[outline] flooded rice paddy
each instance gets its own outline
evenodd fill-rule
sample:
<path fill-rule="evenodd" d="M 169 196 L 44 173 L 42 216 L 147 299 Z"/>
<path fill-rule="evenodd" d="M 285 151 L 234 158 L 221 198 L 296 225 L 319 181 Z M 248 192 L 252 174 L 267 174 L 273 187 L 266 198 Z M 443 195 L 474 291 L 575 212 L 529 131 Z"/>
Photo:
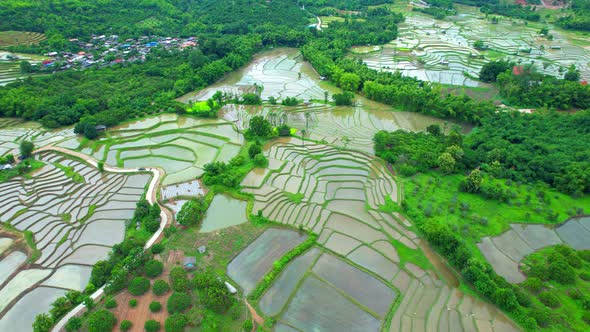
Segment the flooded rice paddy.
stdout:
<path fill-rule="evenodd" d="M 4 252 L 0 261 L 0 330 L 28 330 L 37 313 L 48 311 L 54 299 L 61 296 L 68 290 L 84 291 L 89 279 L 92 265 L 96 262 L 105 259 L 112 246 L 122 241 L 125 233 L 125 222 L 132 217 L 136 203 L 143 194 L 150 175 L 130 175 L 101 173 L 83 163 L 52 153 L 41 153 L 38 158 L 46 164 L 29 179 L 18 177 L 0 184 L 0 221 L 9 224 L 19 231 L 30 231 L 41 255 L 32 266 L 26 265 L 26 255 L 20 251 Z M 75 182 L 56 166 L 57 164 L 71 168 L 83 177 L 83 182 Z"/>
<path fill-rule="evenodd" d="M 553 246 L 559 244 L 565 244 L 577 250 L 590 250 L 590 217 L 580 217 L 571 219 L 560 225 L 554 228 L 545 225 L 523 224 L 512 224 L 511 229 L 498 236 L 481 238 L 483 239 L 478 245 L 479 249 L 490 263 L 496 272 L 507 280 L 514 283 L 519 283 L 524 281 L 527 277 L 519 270 L 519 264 L 522 259 L 536 251 L 545 247 Z"/>
<path fill-rule="evenodd" d="M 209 207 L 203 220 L 200 232 L 210 232 L 244 223 L 248 221 L 246 214 L 246 210 L 247 202 L 242 200 L 235 199 L 227 195 L 216 195 L 213 199 Z"/>
<path fill-rule="evenodd" d="M 458 15 L 448 17 L 443 20 L 438 20 L 428 15 L 415 12 L 406 13 L 406 22 L 399 24 L 399 37 L 386 45 L 360 48 L 353 50 L 352 55 L 361 58 L 370 68 L 387 71 L 400 71 L 405 75 L 417 78 L 421 80 L 446 84 L 474 87 L 486 85 L 472 78 L 478 78 L 481 67 L 488 61 L 503 58 L 522 64 L 532 64 L 541 72 L 551 75 L 562 77 L 564 69 L 573 63 L 580 70 L 582 79 L 590 80 L 590 50 L 580 45 L 579 37 L 565 31 L 549 30 L 555 39 L 549 40 L 539 34 L 540 27 L 528 27 L 521 21 L 499 16 L 500 20 L 497 24 L 492 23 L 478 8 L 458 5 Z M 487 49 L 482 51 L 476 49 L 472 46 L 476 40 L 482 40 Z M 590 44 L 590 39 L 584 38 L 584 44 Z"/>

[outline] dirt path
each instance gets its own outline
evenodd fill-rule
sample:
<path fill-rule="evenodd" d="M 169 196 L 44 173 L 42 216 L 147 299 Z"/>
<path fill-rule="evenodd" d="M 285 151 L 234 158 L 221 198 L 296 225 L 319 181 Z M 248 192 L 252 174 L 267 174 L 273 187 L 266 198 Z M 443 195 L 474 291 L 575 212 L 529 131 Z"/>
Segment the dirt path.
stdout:
<path fill-rule="evenodd" d="M 161 209 L 161 220 L 160 227 L 144 247 L 146 250 L 163 237 L 163 230 L 173 219 L 172 213 L 164 206 L 160 205 L 157 201 L 157 191 L 160 187 L 162 178 L 164 177 L 165 173 L 161 168 L 145 168 L 145 170 L 152 173 L 152 179 L 147 189 L 146 198 L 150 204 L 158 204 Z M 116 296 L 119 306 L 117 310 L 126 310 L 118 317 L 137 317 L 139 312 L 144 312 L 147 307 L 147 313 L 156 316 L 161 313 L 152 314 L 149 310 L 149 304 L 152 300 L 148 299 L 141 302 L 143 307 L 129 308 L 128 303 L 129 299 L 131 299 L 131 295 L 125 292 Z M 73 151 L 63 148 L 49 145 L 36 150 L 35 154 L 46 151 L 54 151 L 81 159 L 93 167 L 98 167 L 98 161 L 94 158 L 79 152 Z M 63 330 L 66 323 L 70 318 L 81 314 L 87 310 L 84 305 L 80 304 L 71 311 L 56 324 L 52 331 L 57 332 Z M 113 173 L 137 173 L 139 170 L 135 168 L 131 169 L 112 167 L 108 165 L 104 165 L 104 170 Z M 104 295 L 104 285 L 90 296 L 97 302 Z M 154 296 L 150 291 L 149 293 L 142 297 Z M 162 296 L 162 303 L 165 304 L 165 300 Z M 163 308 L 162 313 L 166 311 Z M 119 302 L 119 296 L 121 297 Z"/>
<path fill-rule="evenodd" d="M 252 317 L 252 321 L 261 326 L 262 325 L 264 324 L 264 320 L 249 303 L 245 298 L 245 302 L 250 313 Z M 257 329 L 255 328 L 252 330 L 254 331 Z"/>

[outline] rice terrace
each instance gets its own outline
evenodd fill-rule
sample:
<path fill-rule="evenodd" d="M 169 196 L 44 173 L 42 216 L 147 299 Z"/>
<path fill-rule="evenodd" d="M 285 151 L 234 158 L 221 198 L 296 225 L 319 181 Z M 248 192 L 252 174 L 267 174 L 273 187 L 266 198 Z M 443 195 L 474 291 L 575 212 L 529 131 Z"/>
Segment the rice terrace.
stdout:
<path fill-rule="evenodd" d="M 590 331 L 590 54 L 590 0 L 543 1 L 454 0 L 278 0 L 126 1 L 4 0 L 0 5 L 0 331 L 66 332 L 309 331 L 441 332 Z"/>

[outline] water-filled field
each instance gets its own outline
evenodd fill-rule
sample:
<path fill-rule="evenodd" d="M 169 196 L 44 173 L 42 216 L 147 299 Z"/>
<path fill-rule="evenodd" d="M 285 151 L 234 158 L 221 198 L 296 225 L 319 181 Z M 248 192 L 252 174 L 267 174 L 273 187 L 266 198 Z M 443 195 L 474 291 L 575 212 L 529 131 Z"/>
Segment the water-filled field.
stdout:
<path fill-rule="evenodd" d="M 388 71 L 400 71 L 405 75 L 432 82 L 473 87 L 483 85 L 476 79 L 483 64 L 488 61 L 503 58 L 509 59 L 520 64 L 534 64 L 539 71 L 547 74 L 561 77 L 565 68 L 574 63 L 580 71 L 583 79 L 590 79 L 590 50 L 578 45 L 579 42 L 572 40 L 581 38 L 568 32 L 551 30 L 553 41 L 539 34 L 539 28 L 527 27 L 523 21 L 502 17 L 496 25 L 476 8 L 465 6 L 458 6 L 458 15 L 439 20 L 428 15 L 415 12 L 406 13 L 406 22 L 399 24 L 399 37 L 386 45 L 353 49 L 352 56 L 359 57 L 371 68 Z M 480 39 L 487 48 L 486 50 L 477 50 L 473 46 Z M 590 41 L 587 37 L 586 43 Z"/>
<path fill-rule="evenodd" d="M 209 232 L 236 225 L 247 222 L 246 211 L 247 201 L 238 200 L 226 195 L 216 195 L 212 201 L 203 220 L 200 231 L 203 232 Z"/>
<path fill-rule="evenodd" d="M 18 157 L 20 141 L 29 140 L 33 142 L 36 147 L 40 147 L 72 139 L 75 135 L 72 128 L 65 128 L 54 130 L 48 130 L 43 128 L 39 123 L 33 122 L 25 122 L 19 119 L 7 118 L 0 118 L 0 156 L 11 153 Z"/>
<path fill-rule="evenodd" d="M 379 207 L 385 203 L 385 198 L 397 202 L 397 185 L 391 174 L 380 161 L 365 153 L 343 150 L 331 146 L 306 142 L 303 146 L 299 139 L 280 139 L 265 146 L 264 153 L 269 159 L 269 169 L 262 172 L 255 170 L 249 173 L 242 183 L 243 190 L 255 196 L 253 211 L 262 211 L 263 215 L 278 222 L 311 230 L 319 235 L 318 244 L 346 259 L 347 263 L 335 262 L 329 258 L 319 258 L 312 270 L 315 276 L 302 280 L 301 269 L 318 255 L 312 251 L 292 262 L 296 267 L 286 269 L 276 281 L 278 286 L 269 290 L 273 296 L 263 296 L 259 304 L 262 310 L 271 315 L 284 311 L 278 330 L 288 330 L 288 327 L 303 331 L 317 329 L 337 329 L 340 324 L 350 324 L 351 328 L 362 328 L 355 322 L 350 322 L 331 311 L 329 304 L 338 311 L 358 316 L 366 331 L 371 330 L 378 331 L 396 298 L 401 298 L 399 307 L 393 315 L 390 331 L 410 331 L 435 330 L 446 331 L 482 329 L 488 328 L 494 331 L 517 330 L 495 307 L 463 293 L 442 281 L 435 274 L 401 258 L 396 246 L 405 247 L 403 251 L 420 249 L 418 239 L 410 224 L 400 216 L 382 212 Z M 244 274 L 234 272 L 227 274 L 242 286 Z M 369 301 L 370 294 L 388 294 L 384 287 L 390 288 L 389 296 Z M 253 262 L 275 252 L 271 248 L 264 253 L 261 248 Z M 248 282 L 247 290 L 252 290 L 255 279 Z M 302 285 L 296 291 L 292 284 Z M 349 295 L 340 297 L 342 291 Z M 359 285 L 364 285 L 362 291 L 358 289 Z M 302 321 L 300 317 L 310 317 Z"/>
<path fill-rule="evenodd" d="M 16 250 L 0 259 L 0 276 L 3 286 L 0 290 L 0 311 L 9 308 L 0 320 L 0 331 L 13 330 L 18 324 L 19 330 L 28 330 L 36 314 L 48 311 L 52 301 L 70 289 L 82 291 L 88 283 L 92 266 L 95 262 L 105 259 L 112 246 L 122 241 L 125 233 L 125 222 L 133 216 L 136 203 L 143 194 L 150 177 L 146 174 L 127 175 L 110 173 L 99 173 L 96 169 L 85 164 L 53 153 L 42 153 L 38 158 L 47 164 L 28 179 L 17 177 L 0 184 L 0 221 L 8 223 L 19 231 L 30 231 L 40 255 L 31 267 L 24 266 L 26 255 Z M 83 181 L 75 181 L 57 166 L 67 167 L 80 176 Z"/>
<path fill-rule="evenodd" d="M 36 55 L 28 54 L 12 53 L 8 52 L 0 51 L 0 87 L 16 80 L 28 77 L 31 74 L 23 73 L 21 72 L 20 65 L 21 61 L 27 61 L 33 64 L 38 64 L 46 58 Z M 0 44 L 3 42 L 0 39 Z M 0 33 L 0 37 L 1 39 L 1 31 Z"/>
<path fill-rule="evenodd" d="M 193 180 L 203 174 L 203 165 L 215 161 L 227 161 L 237 155 L 243 140 L 243 136 L 234 129 L 232 123 L 223 120 L 213 119 L 199 119 L 187 116 L 179 116 L 175 114 L 163 114 L 158 116 L 142 119 L 108 129 L 107 136 L 94 143 L 86 145 L 81 145 L 77 137 L 60 143 L 59 146 L 75 150 L 79 150 L 94 157 L 99 160 L 104 160 L 106 164 L 128 168 L 160 167 L 165 171 L 166 175 L 163 181 L 163 186 Z"/>
<path fill-rule="evenodd" d="M 526 278 L 519 268 L 519 264 L 524 257 L 542 248 L 560 244 L 565 244 L 577 250 L 590 250 L 590 217 L 572 218 L 559 226 L 554 228 L 545 225 L 525 224 L 512 224 L 511 229 L 498 236 L 482 238 L 478 246 L 482 253 L 494 268 L 496 272 L 510 282 L 517 283 L 523 282 Z"/>

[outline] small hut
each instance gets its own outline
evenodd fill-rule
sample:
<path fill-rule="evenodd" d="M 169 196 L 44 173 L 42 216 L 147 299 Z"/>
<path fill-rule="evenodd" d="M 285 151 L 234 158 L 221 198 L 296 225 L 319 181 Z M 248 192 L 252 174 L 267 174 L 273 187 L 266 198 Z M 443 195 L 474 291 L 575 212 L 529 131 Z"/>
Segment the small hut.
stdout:
<path fill-rule="evenodd" d="M 194 257 L 185 257 L 183 261 L 183 266 L 185 270 L 190 271 L 194 271 L 196 268 L 196 258 Z"/>

